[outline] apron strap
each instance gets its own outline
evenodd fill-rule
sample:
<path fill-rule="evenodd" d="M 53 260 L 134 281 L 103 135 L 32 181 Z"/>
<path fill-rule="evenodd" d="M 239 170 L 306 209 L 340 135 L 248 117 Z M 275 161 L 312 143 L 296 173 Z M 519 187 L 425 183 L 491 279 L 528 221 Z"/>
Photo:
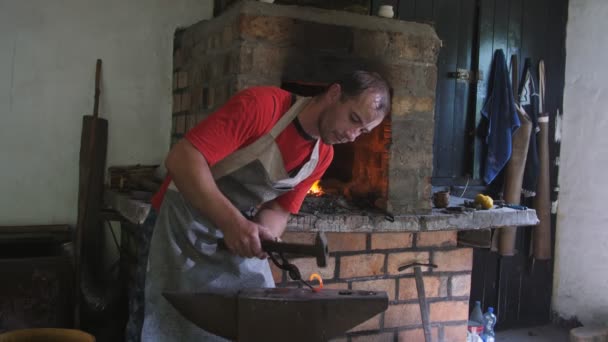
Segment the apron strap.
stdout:
<path fill-rule="evenodd" d="M 311 99 L 310 97 L 299 97 L 298 95 L 296 102 L 290 108 L 287 113 L 286 112 L 271 130 L 269 133 L 274 139 L 291 123 L 302 109 L 308 104 Z"/>

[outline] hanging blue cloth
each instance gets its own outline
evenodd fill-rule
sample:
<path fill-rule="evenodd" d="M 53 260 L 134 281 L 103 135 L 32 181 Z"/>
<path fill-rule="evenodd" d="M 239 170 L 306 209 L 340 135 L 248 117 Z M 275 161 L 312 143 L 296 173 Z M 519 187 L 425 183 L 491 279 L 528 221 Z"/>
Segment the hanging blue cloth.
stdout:
<path fill-rule="evenodd" d="M 485 160 L 483 177 L 486 184 L 491 183 L 506 164 L 511 157 L 512 147 L 512 135 L 520 125 L 520 121 L 517 115 L 515 102 L 511 85 L 509 72 L 507 66 L 504 53 L 501 48 L 495 51 L 490 80 L 490 85 L 487 98 L 481 111 L 482 116 L 487 120 L 487 131 L 483 132 L 485 136 L 485 142 L 487 145 L 487 152 Z"/>

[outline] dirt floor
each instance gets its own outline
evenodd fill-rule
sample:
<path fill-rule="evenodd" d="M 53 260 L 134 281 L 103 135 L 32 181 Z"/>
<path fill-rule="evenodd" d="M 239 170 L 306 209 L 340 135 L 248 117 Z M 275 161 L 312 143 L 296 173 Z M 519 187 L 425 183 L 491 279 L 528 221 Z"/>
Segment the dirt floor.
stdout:
<path fill-rule="evenodd" d="M 537 327 L 500 331 L 496 333 L 496 341 L 505 342 L 569 342 L 569 331 L 565 329 L 557 327 L 553 325 L 546 325 Z"/>

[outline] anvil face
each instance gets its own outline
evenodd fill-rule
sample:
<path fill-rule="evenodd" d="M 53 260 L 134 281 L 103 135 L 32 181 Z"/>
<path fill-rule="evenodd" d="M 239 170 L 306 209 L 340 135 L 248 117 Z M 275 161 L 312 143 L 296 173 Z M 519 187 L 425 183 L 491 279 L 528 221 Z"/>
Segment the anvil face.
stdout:
<path fill-rule="evenodd" d="M 223 337 L 240 341 L 324 341 L 341 335 L 348 330 L 387 309 L 389 300 L 386 292 L 323 289 L 316 293 L 309 289 L 279 288 L 261 288 L 259 289 L 245 289 L 237 292 L 219 291 L 192 293 L 167 293 L 163 294 L 182 315 L 203 329 L 207 331 Z"/>

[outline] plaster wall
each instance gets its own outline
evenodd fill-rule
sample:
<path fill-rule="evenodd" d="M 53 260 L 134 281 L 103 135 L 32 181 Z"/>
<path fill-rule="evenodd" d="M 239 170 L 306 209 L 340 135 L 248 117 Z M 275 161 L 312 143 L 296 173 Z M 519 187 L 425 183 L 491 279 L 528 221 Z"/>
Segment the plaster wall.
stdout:
<path fill-rule="evenodd" d="M 608 187 L 608 133 L 608 66 L 605 61 L 608 56 L 608 3 L 604 0 L 570 0 L 566 47 L 566 71 L 559 182 L 560 190 L 557 218 L 556 251 L 553 302 L 553 308 L 563 319 L 575 316 L 584 324 L 608 324 L 608 211 L 605 206 Z"/>
<path fill-rule="evenodd" d="M 0 0 L 0 225 L 75 223 L 77 208 L 78 165 L 82 116 L 92 114 L 93 104 L 95 63 L 97 58 L 103 59 L 101 86 L 100 115 L 109 120 L 107 165 L 161 162 L 170 145 L 173 39 L 176 28 L 185 27 L 212 16 L 212 1 L 188 0 L 103 0 L 65 0 L 61 1 L 27 0 L 18 1 Z"/>

